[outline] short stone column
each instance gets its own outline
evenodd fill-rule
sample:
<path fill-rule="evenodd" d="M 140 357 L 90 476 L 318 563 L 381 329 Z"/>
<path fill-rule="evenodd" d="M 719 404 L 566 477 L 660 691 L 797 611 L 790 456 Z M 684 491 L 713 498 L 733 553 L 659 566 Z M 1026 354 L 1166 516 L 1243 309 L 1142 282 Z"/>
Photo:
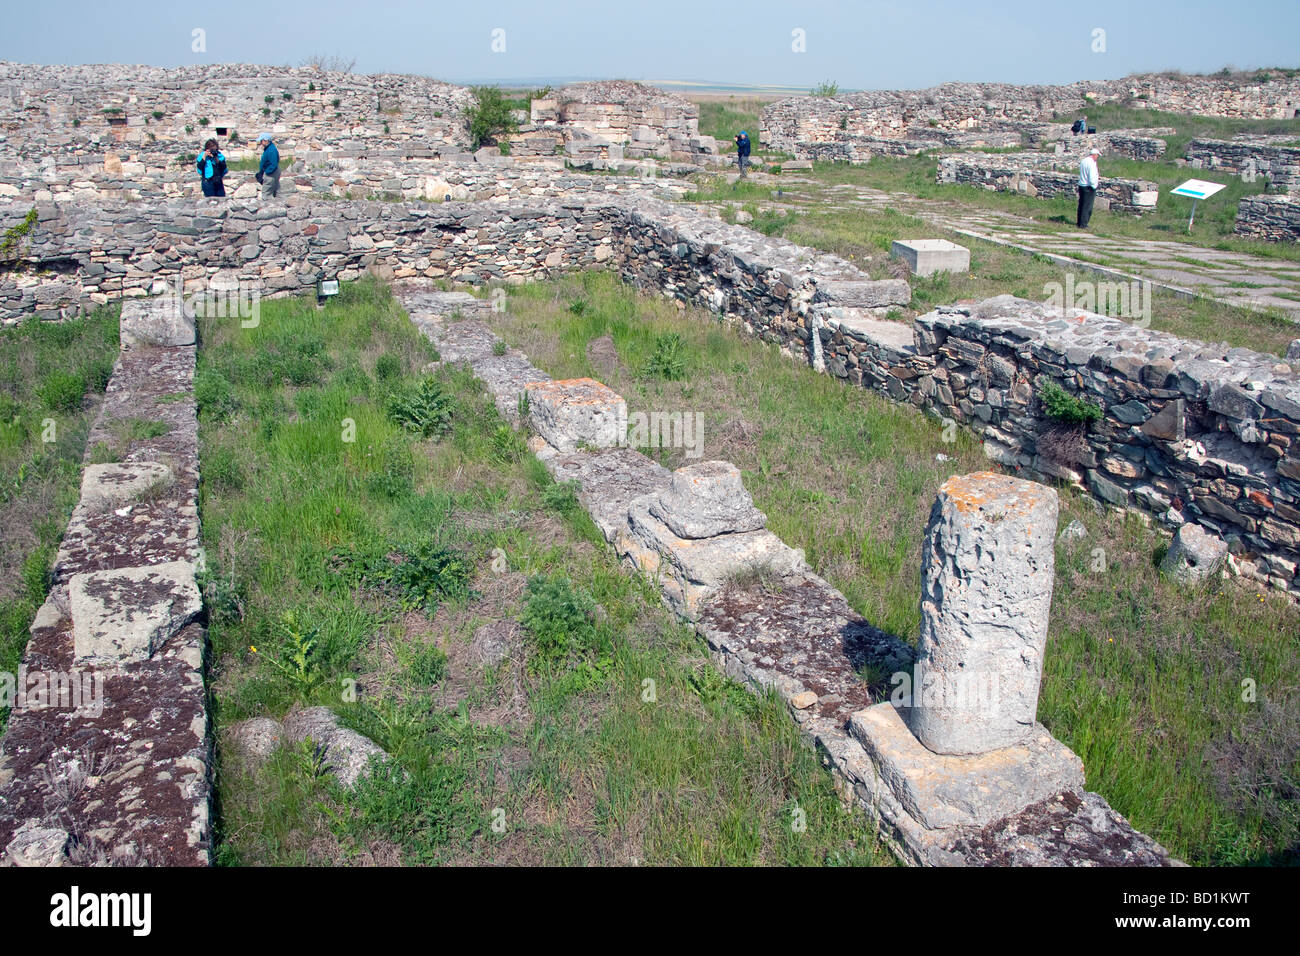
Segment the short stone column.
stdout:
<path fill-rule="evenodd" d="M 940 489 L 926 529 L 922 560 L 921 627 L 911 705 L 905 714 L 909 728 L 926 748 L 938 754 L 978 754 L 1022 743 L 1033 735 L 1054 578 L 1054 545 L 1058 511 L 1057 491 L 1041 484 L 987 472 L 951 477 Z"/>

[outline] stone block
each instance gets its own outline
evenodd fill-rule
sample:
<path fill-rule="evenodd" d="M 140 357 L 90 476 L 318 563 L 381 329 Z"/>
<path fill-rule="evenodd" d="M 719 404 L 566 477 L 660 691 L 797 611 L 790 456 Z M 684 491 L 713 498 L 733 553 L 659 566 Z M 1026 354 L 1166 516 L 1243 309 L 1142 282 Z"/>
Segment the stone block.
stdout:
<path fill-rule="evenodd" d="M 931 752 L 910 732 L 899 708 L 886 701 L 855 713 L 850 720 L 851 733 L 863 745 L 879 777 L 910 816 L 928 830 L 984 826 L 1017 813 L 1025 807 L 1065 791 L 1081 790 L 1085 780 L 1082 760 L 1035 721 L 1028 726 L 1018 744 L 970 755 L 947 755 Z"/>
<path fill-rule="evenodd" d="M 924 277 L 943 271 L 964 273 L 970 270 L 970 253 L 968 249 L 947 240 L 937 239 L 909 239 L 893 241 L 890 252 L 891 258 L 906 262 L 913 275 Z"/>
<path fill-rule="evenodd" d="M 373 757 L 385 761 L 389 756 L 381 747 L 365 736 L 341 725 L 337 716 L 328 707 L 318 706 L 292 713 L 286 717 L 283 726 L 285 740 L 296 743 L 309 739 L 322 749 L 326 768 L 345 789 L 351 789 L 367 771 Z"/>
<path fill-rule="evenodd" d="M 591 378 L 577 379 L 527 383 L 525 389 L 529 400 L 530 418 L 539 435 L 561 452 L 574 452 L 581 446 L 603 449 L 619 446 L 626 439 L 627 405 L 623 398 L 603 384 Z"/>
<path fill-rule="evenodd" d="M 914 692 L 918 702 L 908 712 L 909 725 L 922 743 L 937 754 L 977 754 L 1021 743 L 1033 732 L 1052 592 L 1058 500 L 1054 488 L 985 471 L 951 478 L 942 486 L 930 516 L 923 544 L 921 624 Z"/>
<path fill-rule="evenodd" d="M 132 299 L 123 305 L 120 320 L 120 341 L 122 348 L 141 347 L 169 347 L 194 345 L 196 341 L 196 328 L 193 310 L 185 301 L 174 296 Z"/>
<path fill-rule="evenodd" d="M 668 488 L 650 506 L 650 512 L 680 538 L 700 539 L 728 533 L 740 533 L 759 530 L 765 527 L 766 516 L 754 506 L 752 498 L 744 487 L 739 469 L 731 463 L 723 461 L 707 461 L 677 469 L 673 474 Z"/>
<path fill-rule="evenodd" d="M 147 660 L 171 637 L 197 617 L 202 608 L 201 595 L 194 576 L 194 566 L 187 562 L 170 562 L 146 567 L 123 568 L 73 575 L 69 583 L 69 605 L 73 628 L 75 660 L 79 663 L 92 662 L 110 664 Z"/>
<path fill-rule="evenodd" d="M 1180 583 L 1187 584 L 1199 582 L 1209 577 L 1219 570 L 1228 555 L 1228 545 L 1223 541 L 1191 521 L 1180 526 L 1161 565 L 1161 570 Z"/>
<path fill-rule="evenodd" d="M 169 466 L 154 462 L 135 462 L 131 463 L 112 463 L 88 465 L 84 468 L 81 490 L 81 503 L 84 509 L 93 513 L 103 511 L 128 502 L 157 485 L 172 481 L 173 474 Z"/>

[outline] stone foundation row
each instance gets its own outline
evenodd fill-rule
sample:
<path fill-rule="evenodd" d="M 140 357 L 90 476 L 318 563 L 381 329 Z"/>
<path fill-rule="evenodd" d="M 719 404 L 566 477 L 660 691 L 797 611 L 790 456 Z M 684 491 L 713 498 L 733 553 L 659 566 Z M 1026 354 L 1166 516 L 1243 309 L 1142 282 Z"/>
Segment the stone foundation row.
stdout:
<path fill-rule="evenodd" d="M 913 672 L 917 654 L 906 643 L 873 627 L 850 609 L 842 595 L 810 570 L 802 555 L 768 531 L 732 464 L 706 461 L 671 472 L 625 444 L 626 402 L 594 380 L 553 381 L 513 349 L 496 356 L 488 304 L 465 295 L 404 286 L 396 294 L 445 361 L 465 361 L 485 383 L 499 406 L 518 420 L 519 396 L 528 395 L 529 421 L 538 434 L 531 446 L 557 481 L 576 481 L 579 500 L 628 568 L 654 579 L 667 605 L 705 636 L 717 664 L 727 675 L 759 692 L 772 690 L 785 702 L 807 740 L 820 748 L 845 793 L 876 821 L 885 840 L 903 860 L 922 865 L 1171 865 L 1162 847 L 1134 829 L 1097 794 L 1084 792 L 1082 762 L 1033 720 L 1051 587 L 1056 493 L 1039 485 L 995 476 L 972 476 L 972 488 L 991 488 L 1004 504 L 987 520 L 1027 524 L 1045 561 L 1025 575 L 1015 563 L 1022 534 L 994 523 L 979 541 L 940 544 L 933 553 L 983 547 L 1006 552 L 1001 562 L 979 563 L 979 574 L 1015 581 L 1002 603 L 982 601 L 989 588 L 971 578 L 970 608 L 992 625 L 1022 628 L 1029 644 L 998 665 L 1009 684 L 996 717 L 974 727 L 958 709 L 899 709 L 885 699 L 893 675 Z M 967 632 L 980 652 L 991 653 L 982 631 L 930 616 L 945 637 L 921 641 L 931 658 Z M 944 487 L 958 513 L 984 508 L 976 491 Z M 1050 522 L 1033 505 L 1020 518 L 1020 499 L 1050 503 Z M 987 516 L 980 514 L 964 522 L 977 531 Z M 948 599 L 948 611 L 959 618 L 970 617 Z M 860 675 L 864 673 L 879 675 L 871 686 Z"/>
<path fill-rule="evenodd" d="M 194 325 L 168 304 L 133 302 L 124 306 L 121 323 L 122 351 L 88 440 L 81 494 L 56 559 L 52 592 L 35 617 L 19 677 L 27 696 L 13 710 L 0 746 L 0 865 L 207 865 L 211 848 L 210 746 L 203 672 L 205 637 L 196 571 L 202 566 L 198 509 L 198 443 L 193 381 L 195 366 Z M 128 439 L 132 422 L 163 423 L 167 430 L 156 438 Z M 92 464 L 97 457 L 114 458 L 113 463 Z"/>

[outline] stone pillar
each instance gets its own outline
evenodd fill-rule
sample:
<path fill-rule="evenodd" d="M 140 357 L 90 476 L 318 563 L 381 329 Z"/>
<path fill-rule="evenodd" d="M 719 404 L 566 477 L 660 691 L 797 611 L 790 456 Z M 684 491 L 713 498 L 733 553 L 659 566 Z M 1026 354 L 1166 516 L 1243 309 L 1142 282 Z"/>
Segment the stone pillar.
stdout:
<path fill-rule="evenodd" d="M 1040 484 L 988 472 L 950 478 L 941 488 L 927 525 L 922 560 L 921 630 L 908 726 L 925 747 L 938 754 L 977 754 L 1022 743 L 1033 733 L 1054 577 L 1054 544 L 1058 510 L 1056 490 Z"/>

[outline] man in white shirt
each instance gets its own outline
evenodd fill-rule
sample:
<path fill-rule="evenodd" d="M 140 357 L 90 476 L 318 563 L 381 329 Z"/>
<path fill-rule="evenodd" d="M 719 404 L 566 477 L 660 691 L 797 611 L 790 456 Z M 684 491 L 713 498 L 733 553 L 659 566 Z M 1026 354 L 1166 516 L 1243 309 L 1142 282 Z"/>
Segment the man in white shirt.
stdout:
<path fill-rule="evenodd" d="M 1081 160 L 1078 187 L 1079 197 L 1077 213 L 1077 228 L 1087 228 L 1092 212 L 1096 193 L 1099 183 L 1099 169 L 1097 161 L 1100 149 L 1094 148 Z"/>

